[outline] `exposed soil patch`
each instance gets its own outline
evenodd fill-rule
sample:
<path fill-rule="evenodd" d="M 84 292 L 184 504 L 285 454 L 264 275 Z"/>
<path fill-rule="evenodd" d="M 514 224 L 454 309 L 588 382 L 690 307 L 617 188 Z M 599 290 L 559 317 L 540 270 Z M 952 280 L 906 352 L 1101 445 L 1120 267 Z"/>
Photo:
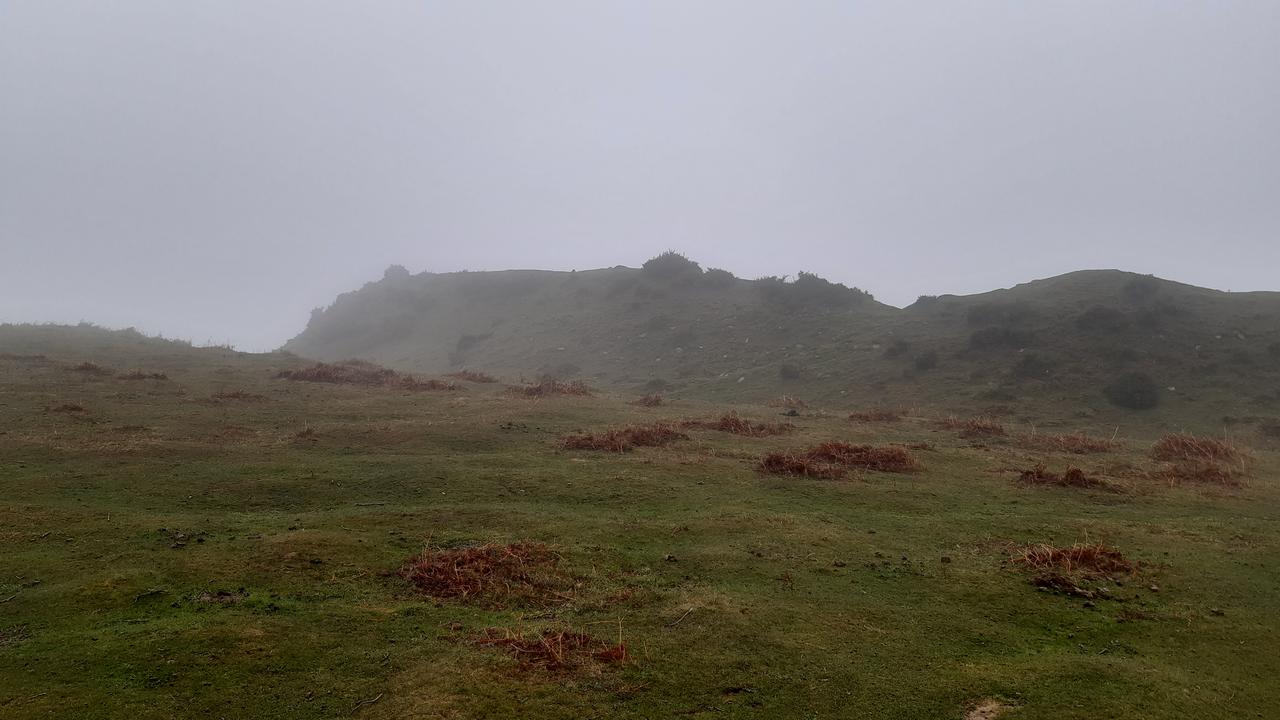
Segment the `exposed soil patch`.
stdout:
<path fill-rule="evenodd" d="M 428 596 L 441 599 L 453 599 L 495 608 L 516 604 L 548 605 L 571 598 L 575 586 L 572 579 L 560 569 L 560 557 L 547 545 L 531 541 L 521 541 L 509 544 L 486 544 L 468 548 L 428 550 L 406 561 L 397 574 Z"/>
<path fill-rule="evenodd" d="M 993 720 L 1001 715 L 1009 709 L 1009 706 L 994 699 L 988 699 L 980 702 L 966 713 L 965 720 Z"/>
<path fill-rule="evenodd" d="M 1030 434 L 1020 436 L 1017 441 L 1020 446 L 1031 449 L 1076 454 L 1091 454 L 1111 452 L 1119 448 L 1120 444 L 1110 439 L 1091 436 L 1080 433 L 1067 433 L 1063 434 Z"/>
<path fill-rule="evenodd" d="M 591 433 L 572 434 L 562 439 L 560 444 L 563 449 L 586 450 L 600 450 L 616 452 L 625 452 L 637 447 L 654 447 L 667 445 L 679 440 L 687 439 L 688 435 L 665 423 L 656 423 L 648 425 L 633 425 Z"/>
<path fill-rule="evenodd" d="M 1038 464 L 1032 468 L 1022 472 L 1019 479 L 1023 484 L 1038 485 L 1048 485 L 1097 489 L 1110 489 L 1109 485 L 1100 479 L 1086 475 L 1084 471 L 1074 466 L 1068 466 L 1062 474 L 1053 473 L 1042 464 Z"/>
<path fill-rule="evenodd" d="M 473 638 L 472 642 L 479 646 L 500 648 L 517 660 L 522 668 L 559 672 L 575 672 L 602 665 L 622 665 L 629 659 L 628 647 L 622 643 L 614 644 L 584 633 L 566 629 L 547 629 L 531 633 L 522 633 L 503 628 L 488 628 Z"/>
<path fill-rule="evenodd" d="M 683 428 L 712 430 L 750 437 L 761 437 L 785 434 L 794 430 L 794 426 L 789 423 L 772 423 L 752 422 L 742 418 L 735 412 L 729 412 L 714 420 L 687 420 L 680 423 Z"/>
<path fill-rule="evenodd" d="M 979 438 L 1002 437 L 1007 436 L 1007 432 L 1003 425 L 994 419 L 986 417 L 975 417 L 969 418 L 948 417 L 938 421 L 939 428 L 956 431 L 961 438 Z"/>
<path fill-rule="evenodd" d="M 509 386 L 506 391 L 508 395 L 517 397 L 536 398 L 559 395 L 568 396 L 592 396 L 592 390 L 582 381 L 565 382 L 549 379 L 533 385 Z"/>

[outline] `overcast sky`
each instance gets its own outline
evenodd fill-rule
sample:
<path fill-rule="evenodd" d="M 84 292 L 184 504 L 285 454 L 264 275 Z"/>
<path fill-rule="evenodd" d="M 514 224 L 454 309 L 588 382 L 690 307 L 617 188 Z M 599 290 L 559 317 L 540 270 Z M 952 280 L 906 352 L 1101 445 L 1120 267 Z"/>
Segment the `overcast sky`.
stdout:
<path fill-rule="evenodd" d="M 1030 2 L 674 1 L 349 2 L 242 0 L 0 1 L 0 321 L 89 321 L 251 349 L 273 348 L 304 327 L 309 310 L 401 263 L 414 272 L 523 267 L 562 269 L 633 265 L 669 247 L 744 277 L 812 270 L 902 306 L 923 293 L 981 291 L 1082 268 L 1118 267 L 1224 289 L 1280 289 L 1280 1 Z"/>

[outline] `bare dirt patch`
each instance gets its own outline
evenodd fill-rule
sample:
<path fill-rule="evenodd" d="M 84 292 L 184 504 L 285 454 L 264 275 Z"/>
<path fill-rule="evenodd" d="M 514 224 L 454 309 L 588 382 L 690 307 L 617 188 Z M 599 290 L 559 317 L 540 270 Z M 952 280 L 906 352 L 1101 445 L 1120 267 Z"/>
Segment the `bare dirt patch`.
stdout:
<path fill-rule="evenodd" d="M 965 720 L 993 720 L 1011 708 L 1004 703 L 993 699 L 982 700 L 965 714 Z"/>

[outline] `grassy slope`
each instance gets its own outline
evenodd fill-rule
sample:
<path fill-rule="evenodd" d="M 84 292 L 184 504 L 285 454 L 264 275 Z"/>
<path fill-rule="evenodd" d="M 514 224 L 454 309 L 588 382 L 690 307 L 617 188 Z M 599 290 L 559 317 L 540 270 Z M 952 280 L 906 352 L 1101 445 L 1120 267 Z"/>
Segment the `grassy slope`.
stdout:
<path fill-rule="evenodd" d="M 1220 430 L 1225 422 L 1255 422 L 1280 412 L 1280 293 L 1228 294 L 1115 271 L 1080 272 L 975 296 L 947 296 L 900 310 L 869 301 L 842 309 L 813 304 L 789 307 L 766 301 L 760 284 L 741 280 L 715 288 L 696 282 L 670 283 L 638 270 L 616 268 L 576 273 L 525 271 L 392 277 L 343 296 L 286 347 L 304 356 L 332 360 L 361 357 L 404 369 L 433 372 L 469 366 L 513 376 L 584 376 L 599 384 L 622 388 L 669 385 L 680 396 L 733 401 L 749 398 L 759 401 L 785 393 L 808 400 L 840 398 L 852 404 L 923 405 L 965 412 L 996 412 L 1039 424 L 1079 414 L 1099 424 L 1160 426 Z M 1147 372 L 1165 389 L 1162 410 L 1142 415 L 1111 406 L 1100 390 L 1119 375 L 1129 371 Z M 1113 311 L 1119 327 L 1081 329 L 1079 317 L 1096 306 Z M 1009 332 L 1009 342 L 974 348 L 972 335 L 993 329 Z M 919 370 L 916 360 L 933 352 L 937 367 Z M 783 378 L 784 365 L 798 372 L 798 377 Z"/>
<path fill-rule="evenodd" d="M 558 451 L 555 439 L 567 431 L 645 419 L 703 416 L 715 409 L 692 400 L 646 410 L 609 397 L 526 401 L 478 384 L 461 393 L 420 393 L 310 385 L 270 379 L 276 369 L 297 361 L 50 329 L 0 329 L 0 350 L 50 355 L 45 359 L 0 357 L 0 717 L 157 717 L 775 717 L 958 718 L 978 698 L 996 696 L 1018 705 L 1005 718 L 1264 718 L 1280 705 L 1277 612 L 1280 607 L 1277 453 L 1262 450 L 1250 484 L 1239 490 L 1169 486 L 1121 476 L 1125 494 L 1020 487 L 1008 471 L 1047 457 L 1006 441 L 974 445 L 917 420 L 882 426 L 853 425 L 837 417 L 800 417 L 795 436 L 756 440 L 702 432 L 676 446 L 617 455 Z M 488 610 L 418 598 L 389 572 L 424 544 L 522 538 L 553 542 L 586 582 L 578 600 L 551 613 Z M 1069 542 L 1086 538 L 1114 544 L 1151 567 L 1118 591 L 1127 599 L 1085 608 L 1079 600 L 1038 592 L 1004 562 L 1007 542 Z M 623 635 L 636 659 L 618 671 L 563 677 L 519 672 L 509 658 L 459 640 L 484 626 L 535 627 L 555 621 Z M 828 439 L 928 442 L 920 475 L 875 475 L 839 482 L 762 477 L 749 465 L 761 452 Z M 168 382 L 86 377 L 63 369 L 81 360 L 167 372 Z M 1077 461 L 1099 472 L 1143 464 L 1148 437 L 1126 438 L 1124 451 Z M 243 588 L 248 599 L 228 606 L 198 602 L 200 593 Z M 212 401 L 213 392 L 259 392 L 266 401 Z M 87 414 L 49 412 L 66 401 L 83 404 Z M 761 419 L 778 411 L 745 407 Z"/>

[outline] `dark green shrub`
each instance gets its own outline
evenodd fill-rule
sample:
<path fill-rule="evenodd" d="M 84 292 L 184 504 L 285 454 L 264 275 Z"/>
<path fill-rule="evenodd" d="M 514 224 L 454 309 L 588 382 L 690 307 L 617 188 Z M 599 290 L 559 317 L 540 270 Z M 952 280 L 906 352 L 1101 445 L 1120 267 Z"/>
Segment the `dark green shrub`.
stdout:
<path fill-rule="evenodd" d="M 1143 410 L 1155 408 L 1160 404 L 1160 387 L 1150 376 L 1140 372 L 1129 372 L 1119 376 L 1103 388 L 1103 394 L 1113 404 L 1120 407 L 1136 410 Z"/>
<path fill-rule="evenodd" d="M 1033 334 L 1029 331 L 1010 328 L 993 326 L 976 331 L 970 335 L 970 345 L 973 349 L 980 350 L 1003 348 L 1021 348 L 1030 344 L 1033 339 Z"/>
<path fill-rule="evenodd" d="M 923 372 L 931 370 L 937 367 L 938 361 L 938 352 L 931 350 L 920 354 L 915 357 L 913 362 L 914 368 L 918 371 Z"/>
<path fill-rule="evenodd" d="M 1107 306 L 1095 305 L 1076 317 L 1075 324 L 1078 329 L 1084 332 L 1103 334 L 1117 333 L 1122 332 L 1129 327 L 1129 320 L 1121 311 Z"/>
<path fill-rule="evenodd" d="M 677 252 L 669 250 L 647 261 L 642 265 L 642 269 L 645 273 L 658 278 L 670 280 L 686 279 L 701 276 L 702 272 L 700 265 Z"/>
<path fill-rule="evenodd" d="M 789 310 L 804 308 L 848 308 L 862 303 L 872 298 L 870 294 L 857 288 L 851 288 L 839 283 L 833 283 L 815 274 L 801 271 L 794 282 L 787 283 L 784 279 L 774 276 L 760 278 L 757 283 L 767 303 Z"/>
<path fill-rule="evenodd" d="M 723 288 L 732 286 L 737 278 L 729 271 L 717 268 L 708 268 L 704 274 L 702 280 L 702 284 L 707 287 L 714 288 Z"/>
<path fill-rule="evenodd" d="M 1004 303 L 984 303 L 971 307 L 966 314 L 967 323 L 974 326 L 987 325 L 1009 326 L 1027 321 L 1033 318 L 1035 314 L 1030 306 L 1022 302 L 1006 302 Z"/>

